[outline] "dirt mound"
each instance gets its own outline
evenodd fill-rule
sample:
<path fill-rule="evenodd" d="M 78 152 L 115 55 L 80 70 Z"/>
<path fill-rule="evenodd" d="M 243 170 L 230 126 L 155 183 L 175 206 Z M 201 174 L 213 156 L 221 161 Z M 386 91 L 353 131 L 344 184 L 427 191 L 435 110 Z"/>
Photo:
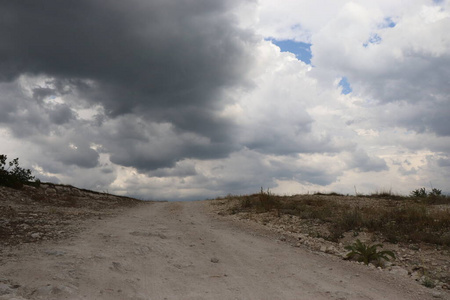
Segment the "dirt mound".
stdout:
<path fill-rule="evenodd" d="M 82 221 L 93 218 L 102 218 L 114 215 L 123 207 L 131 207 L 144 202 L 132 198 L 119 196 L 80 189 L 72 186 L 46 183 L 36 187 L 25 185 L 19 190 L 0 186 L 0 246 L 13 246 L 25 243 L 34 243 L 46 240 L 53 240 L 67 238 L 82 229 Z"/>

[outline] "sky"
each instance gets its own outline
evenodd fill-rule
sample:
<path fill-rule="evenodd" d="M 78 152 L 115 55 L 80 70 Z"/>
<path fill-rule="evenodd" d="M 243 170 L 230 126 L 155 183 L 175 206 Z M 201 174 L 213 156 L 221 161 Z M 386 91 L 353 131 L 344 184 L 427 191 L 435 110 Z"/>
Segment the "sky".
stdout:
<path fill-rule="evenodd" d="M 450 0 L 412 0 L 408 1 L 374 0 L 355 1 L 341 0 L 253 0 L 249 1 L 169 0 L 136 0 L 122 1 L 76 0 L 14 1 L 0 0 L 0 153 L 19 158 L 20 166 L 31 169 L 40 180 L 150 200 L 193 200 L 254 193 L 263 188 L 282 195 L 328 192 L 348 194 L 389 191 L 406 195 L 419 187 L 436 188 L 450 194 Z"/>

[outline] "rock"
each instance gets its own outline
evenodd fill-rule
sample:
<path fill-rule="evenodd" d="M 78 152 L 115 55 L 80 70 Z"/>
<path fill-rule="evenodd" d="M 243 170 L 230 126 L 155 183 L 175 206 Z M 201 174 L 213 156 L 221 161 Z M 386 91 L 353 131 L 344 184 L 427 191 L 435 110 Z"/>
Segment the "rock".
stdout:
<path fill-rule="evenodd" d="M 26 191 L 30 191 L 32 192 L 36 191 L 36 188 L 32 186 L 26 185 L 27 184 L 23 185 L 22 189 Z"/>
<path fill-rule="evenodd" d="M 31 233 L 31 235 L 30 236 L 35 239 L 37 239 L 41 237 L 42 235 L 43 234 L 38 232 L 36 233 Z"/>
<path fill-rule="evenodd" d="M 442 294 L 440 292 L 434 291 L 432 294 L 433 298 L 442 298 Z"/>
<path fill-rule="evenodd" d="M 327 248 L 325 245 L 321 245 L 323 246 L 320 246 L 320 252 L 326 252 Z"/>
<path fill-rule="evenodd" d="M 399 275 L 403 276 L 407 276 L 408 275 L 408 271 L 402 268 L 403 267 L 396 266 L 392 266 L 389 271 L 390 273 Z"/>
<path fill-rule="evenodd" d="M 115 270 L 117 271 L 121 271 L 119 272 L 123 271 L 122 264 L 118 262 L 112 262 L 112 267 L 109 268 Z"/>
<path fill-rule="evenodd" d="M 419 281 L 422 275 L 417 271 L 414 271 L 411 275 L 411 279 L 416 280 L 414 281 Z"/>
<path fill-rule="evenodd" d="M 72 286 L 61 285 L 53 286 L 55 285 L 48 285 L 37 288 L 35 291 L 33 291 L 32 295 L 38 297 L 38 299 L 48 299 L 50 295 L 51 296 L 54 295 L 58 295 L 59 297 L 71 295 L 76 293 L 77 291 L 77 287 L 70 285 Z"/>
<path fill-rule="evenodd" d="M 219 259 L 215 257 L 213 257 L 213 259 L 212 257 L 210 261 L 213 263 L 218 263 L 219 261 Z"/>
<path fill-rule="evenodd" d="M 418 250 L 420 249 L 418 245 L 412 244 L 411 244 L 407 247 L 411 250 L 419 251 Z"/>
<path fill-rule="evenodd" d="M 80 197 L 83 196 L 80 190 L 78 189 L 74 189 L 74 188 L 70 190 L 71 194 L 72 195 Z"/>
<path fill-rule="evenodd" d="M 331 245 L 332 246 L 329 246 L 327 247 L 325 252 L 331 254 L 336 254 L 338 252 L 336 248 L 335 247 Z"/>
<path fill-rule="evenodd" d="M 387 261 L 383 261 L 383 262 L 384 267 L 388 268 L 386 267 L 391 267 L 393 264 L 391 262 Z"/>
<path fill-rule="evenodd" d="M 48 255 L 59 256 L 64 256 L 62 255 L 66 254 L 66 252 L 58 250 L 47 250 L 44 252 Z"/>
<path fill-rule="evenodd" d="M 52 195 L 50 196 L 56 195 L 57 192 L 55 188 L 47 188 L 45 191 L 45 195 Z"/>
<path fill-rule="evenodd" d="M 26 224 L 21 224 L 20 227 L 24 230 L 26 230 L 31 227 L 30 225 Z"/>
<path fill-rule="evenodd" d="M 0 283 L 0 295 L 8 295 L 13 293 L 14 291 L 9 285 L 4 283 Z"/>

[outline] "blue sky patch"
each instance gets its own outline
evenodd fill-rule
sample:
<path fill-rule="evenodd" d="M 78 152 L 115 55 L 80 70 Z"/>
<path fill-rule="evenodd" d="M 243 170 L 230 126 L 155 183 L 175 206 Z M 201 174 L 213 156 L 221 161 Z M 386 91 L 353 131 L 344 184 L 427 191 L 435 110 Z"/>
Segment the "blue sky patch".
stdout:
<path fill-rule="evenodd" d="M 385 24 L 384 28 L 388 27 L 391 28 L 395 27 L 396 25 L 396 23 L 392 20 L 393 19 L 389 17 L 384 19 L 385 20 Z"/>
<path fill-rule="evenodd" d="M 308 64 L 311 64 L 312 53 L 311 52 L 311 44 L 310 43 L 298 42 L 292 40 L 288 40 L 278 41 L 273 39 L 269 39 L 272 43 L 276 45 L 280 48 L 282 52 L 290 52 L 294 54 L 297 58 L 298 59 Z"/>
<path fill-rule="evenodd" d="M 372 34 L 368 41 L 362 45 L 365 47 L 368 47 L 370 43 L 371 44 L 380 44 L 382 40 L 382 39 L 379 35 L 375 33 L 376 34 Z"/>
<path fill-rule="evenodd" d="M 352 89 L 348 80 L 346 77 L 342 77 L 342 78 L 339 83 L 339 87 L 340 85 L 342 88 L 342 94 L 346 95 L 352 92 Z"/>

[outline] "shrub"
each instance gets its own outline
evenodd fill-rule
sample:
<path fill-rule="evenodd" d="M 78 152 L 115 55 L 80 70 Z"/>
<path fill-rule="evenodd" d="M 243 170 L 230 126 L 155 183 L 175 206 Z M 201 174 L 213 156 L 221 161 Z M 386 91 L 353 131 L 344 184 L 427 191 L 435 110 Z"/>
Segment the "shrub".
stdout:
<path fill-rule="evenodd" d="M 389 256 L 395 260 L 395 256 L 393 252 L 388 250 L 382 251 L 377 251 L 377 247 L 381 247 L 382 249 L 383 245 L 381 244 L 376 244 L 369 246 L 363 243 L 358 239 L 357 239 L 354 244 L 346 246 L 345 249 L 351 251 L 347 254 L 347 258 L 352 259 L 350 258 L 357 257 L 358 262 L 364 262 L 367 266 L 370 262 L 375 261 L 379 261 L 382 259 L 389 260 Z"/>
<path fill-rule="evenodd" d="M 419 198 L 425 198 L 427 197 L 427 193 L 425 188 L 423 186 L 422 188 L 414 190 L 410 193 L 411 198 L 412 197 Z"/>
<path fill-rule="evenodd" d="M 19 161 L 18 157 L 6 164 L 7 156 L 2 154 L 0 157 L 0 185 L 6 186 L 14 188 L 21 188 L 23 184 L 28 182 L 34 179 L 34 176 L 31 175 L 31 170 L 19 167 Z"/>
<path fill-rule="evenodd" d="M 429 194 L 430 197 L 441 197 L 442 195 L 442 190 L 436 189 L 437 188 L 432 188 L 432 190 Z"/>
<path fill-rule="evenodd" d="M 412 197 L 421 198 L 433 197 L 431 198 L 439 197 L 443 197 L 442 192 L 442 190 L 436 188 L 432 188 L 431 192 L 428 192 L 427 194 L 426 188 L 422 187 L 422 188 L 414 190 L 410 193 L 411 198 Z"/>

